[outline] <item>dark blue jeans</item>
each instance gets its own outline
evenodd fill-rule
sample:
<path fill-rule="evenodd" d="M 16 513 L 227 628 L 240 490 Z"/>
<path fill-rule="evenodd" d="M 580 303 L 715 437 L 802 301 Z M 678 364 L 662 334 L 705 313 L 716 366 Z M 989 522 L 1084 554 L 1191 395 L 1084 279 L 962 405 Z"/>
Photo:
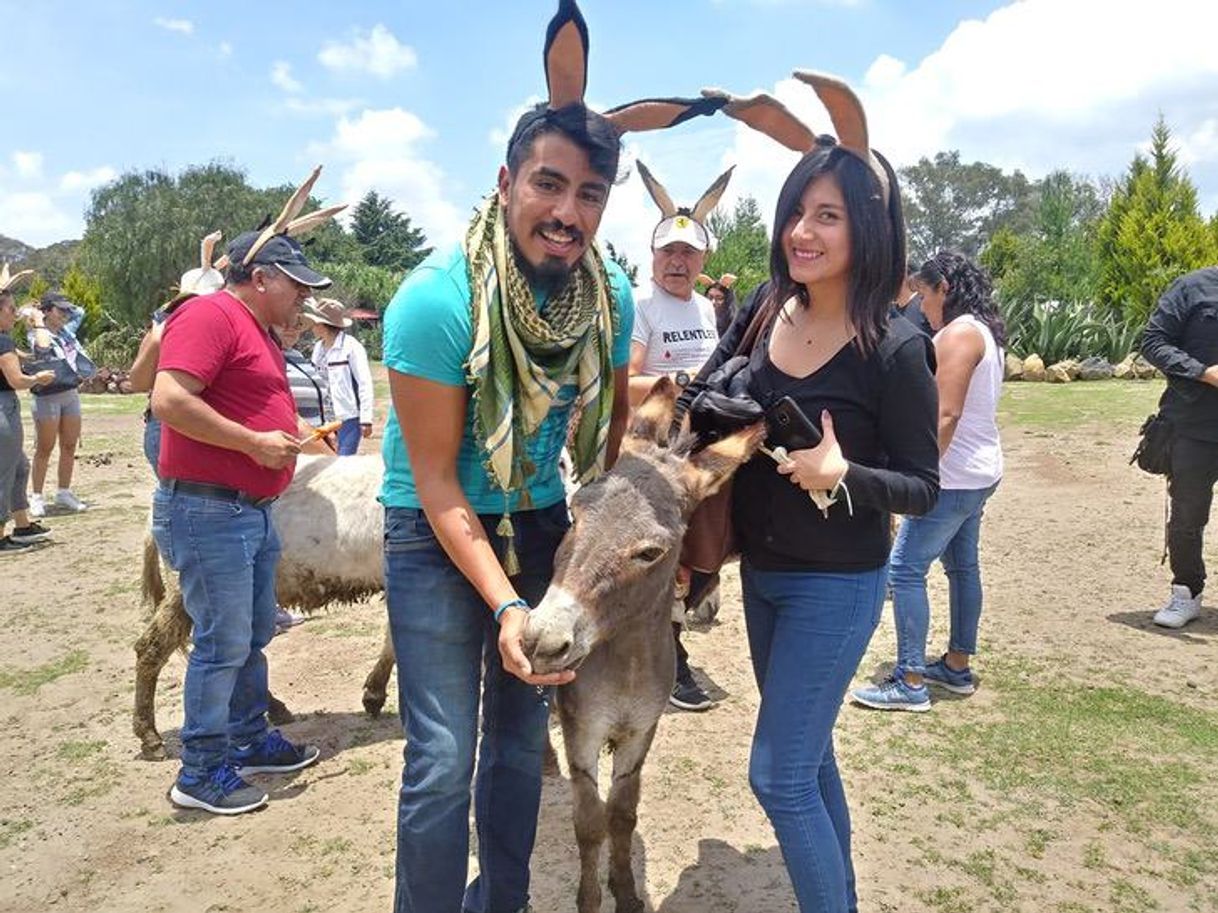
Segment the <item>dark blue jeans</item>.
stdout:
<path fill-rule="evenodd" d="M 338 456 L 353 455 L 358 453 L 362 432 L 359 417 L 344 419 L 337 433 L 337 452 Z"/>
<path fill-rule="evenodd" d="M 759 570 L 742 562 L 743 601 L 752 662 L 762 698 L 750 758 L 750 785 L 773 825 L 802 913 L 855 913 L 857 902 L 850 846 L 850 814 L 833 750 L 832 731 L 846 691 L 879 620 L 886 581 L 886 567 L 864 572 L 780 572 Z"/>
<path fill-rule="evenodd" d="M 398 812 L 395 913 L 514 913 L 528 901 L 529 871 L 541 793 L 541 769 L 548 724 L 550 691 L 526 684 L 503 670 L 497 645 L 499 632 L 489 608 L 442 548 L 421 509 L 387 508 L 385 523 L 385 572 L 388 613 L 398 663 L 399 705 L 407 743 Z M 514 514 L 515 546 L 522 571 L 512 580 L 521 596 L 535 606 L 550 583 L 554 553 L 569 524 L 565 502 L 548 508 Z M 480 873 L 467 889 L 471 780 L 473 784 Z M 495 531 L 499 516 L 484 516 L 481 521 L 501 560 L 505 544 Z M 482 725 L 475 773 L 480 696 Z"/>
<path fill-rule="evenodd" d="M 160 421 L 150 414 L 146 416 L 143 439 L 143 452 L 155 476 L 159 477 L 159 470 L 158 465 L 161 440 L 161 433 L 162 425 Z"/>
<path fill-rule="evenodd" d="M 267 665 L 263 650 L 274 634 L 275 576 L 281 546 L 273 524 L 270 507 L 256 508 L 243 504 L 158 489 L 154 496 L 152 531 L 161 555 L 179 575 L 185 608 L 193 623 L 192 645 L 183 686 L 184 722 L 181 731 L 183 773 L 203 778 L 226 761 L 230 746 L 258 742 L 267 731 Z"/>

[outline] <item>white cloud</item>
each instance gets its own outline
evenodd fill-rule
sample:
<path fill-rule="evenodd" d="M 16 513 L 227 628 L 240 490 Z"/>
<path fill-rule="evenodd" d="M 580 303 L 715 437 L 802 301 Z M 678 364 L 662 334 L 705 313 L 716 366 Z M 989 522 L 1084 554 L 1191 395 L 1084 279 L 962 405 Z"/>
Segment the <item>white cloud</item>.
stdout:
<path fill-rule="evenodd" d="M 117 177 L 118 173 L 112 166 L 104 165 L 85 171 L 69 171 L 60 178 L 59 189 L 65 193 L 77 193 L 91 190 L 108 182 Z"/>
<path fill-rule="evenodd" d="M 194 29 L 194 24 L 191 20 L 175 18 L 156 17 L 153 21 L 156 26 L 166 30 L 188 35 L 193 33 Z"/>
<path fill-rule="evenodd" d="M 273 84 L 284 91 L 290 93 L 300 93 L 303 89 L 303 85 L 291 75 L 291 66 L 288 62 L 280 60 L 272 64 L 270 77 Z"/>
<path fill-rule="evenodd" d="M 527 100 L 511 109 L 506 113 L 501 124 L 491 129 L 488 135 L 489 142 L 498 149 L 505 150 L 508 142 L 520 117 L 543 100 L 540 95 L 532 95 Z"/>
<path fill-rule="evenodd" d="M 354 204 L 370 189 L 392 200 L 397 209 L 407 214 L 415 224 L 423 228 L 431 245 L 450 243 L 461 236 L 467 217 L 443 195 L 448 180 L 441 168 L 423 156 L 419 148 L 435 137 L 436 133 L 414 114 L 401 108 L 362 111 L 357 117 L 340 117 L 331 140 L 310 150 L 341 168 L 341 200 Z"/>
<path fill-rule="evenodd" d="M 290 97 L 285 100 L 285 108 L 292 113 L 304 116 L 325 116 L 338 117 L 349 113 L 360 107 L 363 103 L 362 99 L 354 98 L 349 99 L 339 98 L 319 98 L 309 99 L 297 97 Z"/>
<path fill-rule="evenodd" d="M 18 176 L 24 179 L 38 178 L 42 175 L 43 159 L 42 153 L 17 150 L 13 152 L 11 157 L 14 168 Z"/>
<path fill-rule="evenodd" d="M 32 192 L 0 193 L 0 233 L 36 246 L 40 246 L 69 237 L 79 237 L 83 227 L 81 217 L 69 215 L 61 204 L 46 192 Z"/>
<path fill-rule="evenodd" d="M 400 72 L 417 66 L 417 55 L 411 47 L 401 44 L 388 28 L 378 23 L 369 32 L 357 31 L 349 42 L 329 42 L 318 55 L 318 60 L 329 69 L 341 72 L 369 73 L 385 80 Z"/>
<path fill-rule="evenodd" d="M 222 59 L 227 59 L 231 57 L 233 53 L 233 45 L 227 41 L 223 41 L 218 44 L 217 50 L 218 56 Z"/>

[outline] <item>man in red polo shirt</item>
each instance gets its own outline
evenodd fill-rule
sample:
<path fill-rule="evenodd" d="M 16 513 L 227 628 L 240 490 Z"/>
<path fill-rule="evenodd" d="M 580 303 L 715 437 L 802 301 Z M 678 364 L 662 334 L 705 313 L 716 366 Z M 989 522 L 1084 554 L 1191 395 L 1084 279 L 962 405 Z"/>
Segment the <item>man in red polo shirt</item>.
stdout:
<path fill-rule="evenodd" d="M 178 573 L 185 607 L 193 623 L 193 642 L 183 687 L 182 766 L 169 795 L 174 804 L 221 814 L 238 814 L 267 804 L 267 793 L 241 779 L 245 774 L 294 771 L 316 762 L 318 748 L 293 745 L 267 726 L 267 666 L 262 650 L 274 634 L 275 599 L 274 580 L 281 547 L 272 522 L 271 504 L 289 485 L 300 448 L 296 410 L 286 377 L 283 355 L 269 327 L 294 321 L 303 299 L 331 281 L 309 268 L 299 244 L 285 235 L 275 235 L 248 257 L 260 235 L 249 231 L 230 244 L 227 284 L 221 291 L 197 297 L 166 324 L 152 397 L 152 411 L 163 424 L 159 469 L 161 484 L 154 498 L 153 533 L 162 555 Z"/>

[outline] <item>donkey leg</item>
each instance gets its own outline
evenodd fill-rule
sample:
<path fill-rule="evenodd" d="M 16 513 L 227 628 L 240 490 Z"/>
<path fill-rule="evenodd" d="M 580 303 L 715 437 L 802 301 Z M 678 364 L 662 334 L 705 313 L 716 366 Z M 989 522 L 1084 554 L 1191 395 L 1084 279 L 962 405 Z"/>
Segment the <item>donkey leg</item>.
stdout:
<path fill-rule="evenodd" d="M 638 895 L 631 863 L 631 845 L 637 822 L 637 809 L 640 796 L 641 770 L 656 730 L 654 723 L 648 731 L 623 740 L 615 745 L 613 759 L 613 778 L 607 801 L 608 830 L 610 843 L 609 876 L 609 888 L 615 899 L 617 913 L 640 913 L 645 907 Z"/>
<path fill-rule="evenodd" d="M 156 727 L 155 702 L 159 674 L 174 650 L 184 650 L 190 638 L 192 623 L 185 611 L 180 592 L 174 588 L 158 604 L 147 627 L 135 644 L 136 670 L 133 729 L 141 744 L 141 757 L 147 760 L 160 760 L 166 757 L 164 742 Z"/>
<path fill-rule="evenodd" d="M 599 879 L 599 863 L 600 849 L 606 834 L 606 819 L 605 806 L 597 791 L 597 761 L 603 740 L 600 735 L 580 730 L 573 718 L 564 714 L 562 719 L 564 740 L 570 773 L 573 801 L 573 816 L 581 866 L 580 880 L 577 895 L 577 913 L 599 913 L 602 895 Z"/>
<path fill-rule="evenodd" d="M 270 724 L 275 726 L 284 725 L 294 722 L 297 719 L 287 706 L 272 694 L 268 691 L 267 716 Z"/>
<path fill-rule="evenodd" d="M 387 623 L 381 652 L 374 666 L 366 678 L 363 687 L 362 703 L 367 713 L 374 718 L 378 718 L 386 701 L 387 684 L 396 661 L 390 630 Z"/>

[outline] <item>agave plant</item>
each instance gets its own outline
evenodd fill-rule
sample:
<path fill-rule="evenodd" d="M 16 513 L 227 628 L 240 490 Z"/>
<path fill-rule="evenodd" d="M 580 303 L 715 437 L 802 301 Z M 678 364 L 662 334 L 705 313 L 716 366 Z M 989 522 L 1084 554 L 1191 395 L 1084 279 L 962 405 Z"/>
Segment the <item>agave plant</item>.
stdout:
<path fill-rule="evenodd" d="M 1007 302 L 1002 311 L 1007 328 L 1008 350 L 1021 357 L 1036 353 L 1049 365 L 1068 358 L 1103 357 L 1110 361 L 1118 361 L 1136 348 L 1141 332 L 1141 326 L 1126 323 L 1112 314 L 1101 314 L 1093 304 L 1085 302 L 1064 302 L 1054 301 L 1036 302 Z"/>

